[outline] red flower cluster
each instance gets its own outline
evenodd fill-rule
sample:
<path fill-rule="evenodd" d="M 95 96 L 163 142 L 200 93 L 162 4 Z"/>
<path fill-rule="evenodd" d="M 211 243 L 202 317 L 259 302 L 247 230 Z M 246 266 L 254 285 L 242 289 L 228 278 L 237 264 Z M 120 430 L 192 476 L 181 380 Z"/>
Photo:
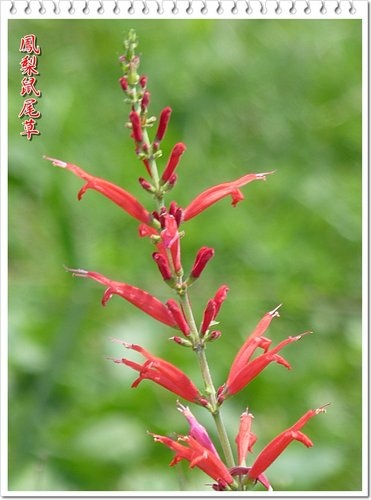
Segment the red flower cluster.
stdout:
<path fill-rule="evenodd" d="M 289 337 L 278 344 L 275 348 L 269 349 L 271 342 L 272 341 L 263 336 L 273 318 L 279 316 L 278 310 L 279 306 L 273 310 L 265 314 L 255 329 L 245 342 L 237 354 L 231 366 L 227 380 L 224 385 L 219 388 L 218 393 L 218 401 L 220 405 L 226 397 L 235 394 L 241 390 L 247 385 L 268 366 L 271 362 L 275 362 L 284 366 L 289 369 L 291 368 L 290 364 L 281 356 L 277 354 L 282 348 L 291 343 L 300 340 L 302 336 L 311 332 L 305 332 L 299 335 L 293 337 Z M 252 356 L 258 348 L 262 348 L 264 353 L 251 360 Z"/>
<path fill-rule="evenodd" d="M 251 430 L 253 415 L 246 410 L 241 416 L 239 429 L 235 440 L 237 445 L 238 459 L 238 466 L 229 468 L 222 461 L 205 428 L 200 424 L 187 407 L 178 403 L 178 407 L 187 419 L 190 425 L 190 433 L 186 436 L 179 436 L 175 439 L 151 433 L 156 442 L 160 442 L 175 452 L 175 456 L 169 465 L 173 466 L 182 460 L 187 460 L 190 464 L 190 468 L 195 467 L 199 468 L 217 482 L 212 487 L 219 491 L 227 489 L 238 489 L 238 485 L 233 478 L 238 477 L 241 484 L 246 486 L 255 484 L 258 480 L 267 490 L 273 490 L 264 472 L 270 466 L 292 441 L 296 440 L 301 442 L 308 447 L 314 446 L 312 441 L 304 434 L 300 430 L 312 417 L 326 411 L 325 406 L 307 412 L 292 426 L 282 432 L 264 447 L 251 466 L 246 466 L 246 455 L 251 452 L 257 438 Z"/>
<path fill-rule="evenodd" d="M 197 388 L 193 383 L 182 371 L 172 364 L 164 360 L 153 355 L 139 345 L 131 344 L 112 339 L 122 344 L 125 347 L 136 351 L 143 355 L 148 360 L 142 365 L 141 365 L 125 358 L 119 359 L 113 359 L 114 363 L 124 364 L 139 372 L 139 377 L 131 384 L 133 388 L 137 387 L 142 380 L 146 379 L 151 380 L 177 395 L 188 401 L 204 405 L 207 404 L 207 400 L 203 397 Z"/>

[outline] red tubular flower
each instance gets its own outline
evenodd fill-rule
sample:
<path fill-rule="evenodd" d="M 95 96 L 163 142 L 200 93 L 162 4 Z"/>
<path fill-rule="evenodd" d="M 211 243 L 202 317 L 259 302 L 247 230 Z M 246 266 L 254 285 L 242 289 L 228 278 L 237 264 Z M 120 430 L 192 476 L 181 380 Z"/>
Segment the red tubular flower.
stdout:
<path fill-rule="evenodd" d="M 223 183 L 212 187 L 204 191 L 200 194 L 184 209 L 183 216 L 184 221 L 190 220 L 210 206 L 226 196 L 231 195 L 232 199 L 232 205 L 234 206 L 244 198 L 242 193 L 239 188 L 255 180 L 266 180 L 266 176 L 274 172 L 266 172 L 268 173 L 248 174 L 234 181 Z"/>
<path fill-rule="evenodd" d="M 220 405 L 226 397 L 235 394 L 241 390 L 247 385 L 269 365 L 273 361 L 284 366 L 289 369 L 291 368 L 290 364 L 282 357 L 277 354 L 282 348 L 291 343 L 300 340 L 304 334 L 293 337 L 289 337 L 272 349 L 267 351 L 243 366 L 237 365 L 232 366 L 226 382 L 218 391 L 218 401 Z M 254 342 L 260 343 L 265 340 L 264 337 L 257 337 Z"/>
<path fill-rule="evenodd" d="M 166 303 L 166 304 L 176 323 L 182 332 L 185 336 L 189 336 L 190 334 L 190 328 L 185 318 L 183 313 L 178 304 L 174 299 L 169 299 Z"/>
<path fill-rule="evenodd" d="M 170 118 L 171 112 L 172 114 L 172 109 L 169 107 L 165 107 L 162 111 L 160 115 L 158 128 L 156 134 L 155 138 L 155 142 L 161 142 L 165 134 Z"/>
<path fill-rule="evenodd" d="M 221 285 L 223 286 L 220 286 L 215 295 L 213 299 L 216 307 L 214 320 L 218 314 L 220 310 L 222 304 L 226 298 L 229 290 L 229 287 L 225 285 Z"/>
<path fill-rule="evenodd" d="M 318 408 L 314 410 L 310 410 L 291 427 L 284 431 L 276 437 L 261 451 L 248 473 L 248 477 L 253 480 L 257 479 L 277 458 L 294 439 L 301 442 L 307 447 L 313 446 L 312 441 L 304 434 L 300 430 L 305 424 L 309 420 L 316 415 L 325 412 L 325 406 Z"/>
<path fill-rule="evenodd" d="M 143 140 L 143 136 L 142 129 L 139 116 L 135 111 L 131 111 L 129 115 L 129 118 L 131 122 L 132 126 L 132 134 L 134 139 L 137 143 L 141 143 Z"/>
<path fill-rule="evenodd" d="M 190 462 L 190 469 L 196 466 L 216 481 L 224 489 L 227 485 L 232 484 L 234 480 L 228 469 L 225 465 L 213 452 L 206 448 L 191 436 L 179 436 L 177 441 L 168 437 L 154 434 L 151 434 L 156 442 L 160 442 L 175 452 L 175 456 L 169 465 L 171 466 L 175 465 L 179 462 L 184 459 Z M 179 441 L 186 443 L 188 445 L 182 445 Z"/>
<path fill-rule="evenodd" d="M 177 325 L 169 311 L 165 305 L 155 297 L 145 291 L 122 282 L 114 281 L 98 273 L 79 269 L 68 269 L 74 276 L 90 278 L 108 287 L 104 293 L 102 300 L 102 305 L 106 305 L 109 299 L 115 294 L 120 296 L 160 322 L 172 327 L 176 327 Z"/>
<path fill-rule="evenodd" d="M 161 238 L 165 248 L 170 249 L 171 254 L 174 267 L 177 273 L 181 272 L 182 269 L 180 257 L 180 238 L 178 230 L 178 226 L 176 222 L 175 217 L 169 214 L 164 214 L 164 228 L 161 232 Z"/>
<path fill-rule="evenodd" d="M 262 347 L 266 352 L 271 342 L 270 340 L 266 339 L 262 336 L 265 332 L 269 326 L 271 322 L 274 317 L 279 317 L 278 308 L 282 305 L 279 305 L 273 310 L 265 314 L 249 337 L 244 343 L 237 354 L 231 366 L 230 372 L 239 372 L 248 362 L 255 351 L 257 347 Z"/>
<path fill-rule="evenodd" d="M 192 402 L 204 405 L 202 396 L 197 388 L 185 373 L 170 363 L 153 355 L 140 346 L 135 344 L 129 344 L 124 342 L 118 341 L 125 347 L 136 351 L 143 355 L 148 360 L 142 365 L 124 358 L 120 359 L 113 359 L 114 363 L 124 364 L 139 372 L 139 377 L 132 383 L 131 388 L 137 387 L 142 380 L 146 379 L 151 380 L 186 400 Z"/>
<path fill-rule="evenodd" d="M 202 247 L 198 252 L 190 274 L 192 278 L 199 278 L 205 267 L 211 258 L 214 256 L 215 252 L 213 248 L 206 247 Z"/>
<path fill-rule="evenodd" d="M 219 455 L 204 426 L 201 425 L 194 416 L 188 407 L 183 406 L 180 402 L 177 402 L 177 406 L 178 410 L 182 413 L 187 420 L 190 426 L 190 434 L 196 441 L 216 455 L 218 458 Z"/>
<path fill-rule="evenodd" d="M 170 157 L 161 178 L 164 183 L 166 183 L 172 176 L 180 160 L 180 158 L 185 151 L 186 150 L 186 146 L 182 143 L 176 143 L 171 152 Z"/>
<path fill-rule="evenodd" d="M 72 173 L 88 182 L 81 188 L 78 194 L 79 201 L 88 189 L 93 189 L 101 193 L 112 201 L 133 217 L 142 222 L 147 224 L 150 223 L 151 217 L 149 213 L 134 196 L 123 189 L 103 179 L 94 176 L 86 172 L 79 167 L 73 164 L 52 158 L 44 156 L 44 159 L 51 161 L 53 165 L 70 170 Z"/>
<path fill-rule="evenodd" d="M 247 410 L 241 414 L 240 419 L 240 424 L 238 433 L 236 437 L 235 441 L 237 445 L 238 457 L 238 465 L 245 465 L 246 456 L 248 452 L 252 452 L 252 448 L 255 443 L 257 439 L 256 435 L 251 432 L 251 427 L 253 415 Z"/>

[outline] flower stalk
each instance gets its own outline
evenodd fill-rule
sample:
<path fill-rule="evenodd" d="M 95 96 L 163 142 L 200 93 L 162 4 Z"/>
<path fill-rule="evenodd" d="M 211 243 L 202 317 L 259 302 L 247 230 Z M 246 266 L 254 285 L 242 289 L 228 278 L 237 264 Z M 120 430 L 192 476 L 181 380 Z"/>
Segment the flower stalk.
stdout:
<path fill-rule="evenodd" d="M 144 164 L 146 177 L 140 176 L 138 180 L 144 192 L 152 196 L 155 206 L 148 209 L 136 197 L 119 186 L 91 174 L 71 163 L 45 156 L 54 165 L 69 171 L 86 182 L 77 195 L 79 200 L 89 188 L 98 191 L 117 205 L 139 223 L 139 236 L 148 238 L 152 245 L 151 256 L 163 281 L 170 288 L 173 295 L 164 303 L 149 292 L 124 282 L 115 281 L 99 273 L 82 269 L 68 269 L 74 276 L 92 279 L 106 287 L 102 300 L 104 306 L 113 295 L 119 296 L 162 324 L 175 330 L 180 334 L 169 337 L 178 346 L 187 347 L 186 351 L 195 353 L 203 384 L 202 390 L 177 366 L 153 354 L 140 345 L 114 339 L 126 349 L 143 355 L 144 361 L 139 363 L 127 358 L 109 358 L 115 363 L 130 368 L 139 373 L 130 387 L 135 388 L 144 380 L 148 380 L 179 397 L 208 411 L 214 420 L 218 443 L 214 444 L 207 429 L 199 422 L 188 407 L 177 401 L 177 408 L 185 417 L 190 427 L 189 434 L 172 438 L 149 432 L 155 441 L 163 444 L 175 453 L 170 465 L 175 465 L 182 460 L 189 462 L 189 468 L 197 467 L 214 480 L 213 489 L 217 491 L 245 491 L 253 489 L 258 481 L 268 490 L 272 489 L 264 472 L 294 439 L 309 447 L 314 443 L 300 430 L 309 419 L 326 410 L 324 406 L 309 411 L 291 427 L 282 432 L 263 449 L 251 466 L 247 466 L 247 458 L 257 438 L 252 431 L 252 413 L 247 409 L 240 417 L 240 426 L 235 440 L 237 464 L 223 419 L 222 406 L 226 400 L 242 390 L 274 361 L 291 370 L 291 364 L 278 353 L 285 347 L 298 341 L 308 332 L 286 338 L 271 348 L 272 340 L 264 337 L 273 319 L 279 317 L 279 305 L 264 315 L 242 345 L 232 362 L 225 382 L 217 390 L 206 354 L 206 347 L 210 341 L 217 343 L 221 336 L 221 330 L 215 330 L 216 320 L 230 288 L 225 284 L 220 285 L 214 296 L 208 300 L 198 327 L 190 296 L 189 289 L 201 276 L 215 253 L 214 248 L 204 246 L 200 248 L 188 275 L 183 270 L 181 242 L 185 234 L 183 225 L 225 197 L 230 196 L 234 207 L 244 198 L 241 188 L 255 180 L 264 180 L 274 172 L 244 174 L 235 180 L 215 185 L 201 192 L 183 209 L 173 201 L 167 207 L 166 196 L 177 181 L 178 167 L 186 150 L 186 145 L 179 141 L 173 146 L 168 160 L 161 171 L 156 162 L 163 156 L 160 147 L 169 125 L 172 109 L 168 106 L 162 110 L 152 142 L 149 133 L 157 118 L 149 116 L 150 94 L 147 88 L 148 77 L 139 73 L 140 59 L 136 52 L 139 40 L 132 29 L 124 43 L 124 53 L 120 58 L 122 73 L 119 83 L 130 108 L 126 125 L 130 130 L 136 157 Z"/>

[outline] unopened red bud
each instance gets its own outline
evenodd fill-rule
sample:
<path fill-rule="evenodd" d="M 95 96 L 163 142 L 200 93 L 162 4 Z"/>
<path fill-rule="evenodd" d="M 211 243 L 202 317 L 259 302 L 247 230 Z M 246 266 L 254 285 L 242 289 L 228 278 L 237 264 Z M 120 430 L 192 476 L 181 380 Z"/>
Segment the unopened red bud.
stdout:
<path fill-rule="evenodd" d="M 208 302 L 204 312 L 203 319 L 200 330 L 202 334 L 205 334 L 209 327 L 211 322 L 215 319 L 216 313 L 216 305 L 213 299 L 210 299 Z"/>
<path fill-rule="evenodd" d="M 185 151 L 186 150 L 186 146 L 182 143 L 177 143 L 173 148 L 170 155 L 168 162 L 161 178 L 163 182 L 167 182 L 173 174 L 180 160 L 180 158 Z"/>
<path fill-rule="evenodd" d="M 174 174 L 172 174 L 168 181 L 169 188 L 175 187 L 174 186 L 177 180 L 177 176 L 174 172 Z"/>
<path fill-rule="evenodd" d="M 172 340 L 178 344 L 187 347 L 192 347 L 192 343 L 188 340 L 180 337 L 178 336 L 172 336 L 174 337 L 170 337 L 169 340 Z"/>
<path fill-rule="evenodd" d="M 202 247 L 198 252 L 191 272 L 191 276 L 194 278 L 198 278 L 201 274 L 209 260 L 214 256 L 215 252 L 213 248 L 206 247 Z"/>
<path fill-rule="evenodd" d="M 140 143 L 143 141 L 143 137 L 141 125 L 139 116 L 135 111 L 131 111 L 129 115 L 129 118 L 131 122 L 132 126 L 133 137 L 136 142 Z"/>
<path fill-rule="evenodd" d="M 148 79 L 147 76 L 143 75 L 142 75 L 139 80 L 139 83 L 142 88 L 145 88 L 147 84 Z"/>
<path fill-rule="evenodd" d="M 143 159 L 143 162 L 149 175 L 152 177 L 150 165 L 148 160 L 147 159 Z"/>
<path fill-rule="evenodd" d="M 138 179 L 140 184 L 143 188 L 144 189 L 150 192 L 153 192 L 154 190 L 154 186 L 153 188 L 152 184 L 142 177 L 141 177 Z"/>
<path fill-rule="evenodd" d="M 156 210 L 151 213 L 151 214 L 153 218 L 154 219 L 158 221 L 160 221 L 160 216 L 158 212 L 158 210 L 157 212 Z"/>
<path fill-rule="evenodd" d="M 145 91 L 142 98 L 141 104 L 141 108 L 143 111 L 147 109 L 149 105 L 150 99 L 150 93 L 147 91 Z"/>
<path fill-rule="evenodd" d="M 177 223 L 178 227 L 179 227 L 183 219 L 183 210 L 179 207 L 176 212 L 175 215 L 175 219 Z"/>
<path fill-rule="evenodd" d="M 154 260 L 155 261 L 164 280 L 167 281 L 171 279 L 172 278 L 172 274 L 168 263 L 167 260 L 164 255 L 163 255 L 158 252 L 156 252 L 152 254 L 153 261 Z"/>
<path fill-rule="evenodd" d="M 208 337 L 208 340 L 211 341 L 215 340 L 219 338 L 220 338 L 221 334 L 221 331 L 212 331 Z"/>
<path fill-rule="evenodd" d="M 172 201 L 169 206 L 169 214 L 175 217 L 176 210 L 178 209 L 177 203 L 174 201 Z"/>
<path fill-rule="evenodd" d="M 225 285 L 222 285 L 217 291 L 213 299 L 215 303 L 216 307 L 215 318 L 219 312 L 220 309 L 222 304 L 226 298 L 229 290 L 229 287 Z"/>
<path fill-rule="evenodd" d="M 172 109 L 169 107 L 165 107 L 162 111 L 160 115 L 158 128 L 156 133 L 155 140 L 157 142 L 161 142 L 165 134 L 170 118 L 171 112 L 172 114 Z"/>
<path fill-rule="evenodd" d="M 190 332 L 190 328 L 183 314 L 183 313 L 178 304 L 175 300 L 171 299 L 169 299 L 166 303 L 166 304 L 174 319 L 180 329 L 185 336 L 189 336 Z"/>
<path fill-rule="evenodd" d="M 119 80 L 121 87 L 123 91 L 127 91 L 128 89 L 128 82 L 126 78 L 126 77 L 122 76 Z"/>

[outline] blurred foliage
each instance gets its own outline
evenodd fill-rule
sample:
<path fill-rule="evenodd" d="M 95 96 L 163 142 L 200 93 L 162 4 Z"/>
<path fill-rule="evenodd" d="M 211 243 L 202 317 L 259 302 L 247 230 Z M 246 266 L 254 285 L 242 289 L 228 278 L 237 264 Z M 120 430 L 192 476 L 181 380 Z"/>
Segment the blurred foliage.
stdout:
<path fill-rule="evenodd" d="M 230 438 L 234 441 L 241 412 L 248 406 L 255 416 L 254 424 L 258 439 L 254 455 L 276 434 L 296 421 L 307 410 L 331 401 L 328 413 L 312 420 L 304 429 L 316 445 L 310 450 L 295 442 L 267 471 L 276 490 L 361 490 L 361 20 L 10 20 L 9 24 L 9 321 L 10 377 L 9 477 L 11 490 L 209 490 L 208 477 L 184 464 L 169 469 L 170 452 L 145 434 L 147 430 L 159 433 L 187 433 L 187 424 L 175 408 L 175 396 L 145 380 L 136 390 L 128 388 L 136 375 L 130 370 L 107 361 L 104 356 L 123 356 L 120 346 L 109 342 L 112 336 L 138 343 L 178 365 L 200 385 L 200 378 L 193 354 L 167 340 L 173 333 L 116 296 L 104 309 L 99 303 L 103 288 L 95 283 L 70 277 L 62 265 L 99 271 L 112 278 L 144 288 L 164 301 L 170 296 L 150 258 L 150 242 L 137 238 L 137 223 L 96 192 L 88 192 L 81 203 L 75 199 L 81 180 L 41 159 L 44 154 L 69 161 L 128 189 L 150 208 L 152 201 L 136 181 L 144 172 L 125 127 L 128 112 L 118 80 L 121 74 L 118 59 L 125 34 L 133 27 L 140 37 L 141 71 L 149 76 L 152 114 L 157 115 L 169 104 L 174 111 L 165 141 L 162 165 L 175 142 L 184 141 L 188 148 L 179 168 L 179 182 L 170 196 L 184 206 L 204 188 L 251 172 L 278 171 L 271 177 L 242 188 L 246 198 L 234 210 L 226 199 L 186 224 L 182 260 L 187 270 L 200 246 L 215 246 L 216 256 L 192 291 L 193 306 L 199 318 L 206 302 L 220 284 L 227 283 L 231 291 L 220 315 L 222 338 L 207 348 L 216 385 L 222 384 L 237 349 L 264 313 L 282 302 L 281 317 L 271 325 L 269 335 L 275 342 L 308 329 L 316 332 L 284 350 L 293 371 L 274 364 L 242 392 L 225 403 L 223 409 Z M 19 50 L 20 37 L 33 32 L 40 46 L 38 88 L 43 92 L 36 108 L 43 113 L 37 124 L 42 134 L 29 142 L 21 136 Z M 196 407 L 194 412 L 215 437 L 212 422 L 206 412 Z"/>

